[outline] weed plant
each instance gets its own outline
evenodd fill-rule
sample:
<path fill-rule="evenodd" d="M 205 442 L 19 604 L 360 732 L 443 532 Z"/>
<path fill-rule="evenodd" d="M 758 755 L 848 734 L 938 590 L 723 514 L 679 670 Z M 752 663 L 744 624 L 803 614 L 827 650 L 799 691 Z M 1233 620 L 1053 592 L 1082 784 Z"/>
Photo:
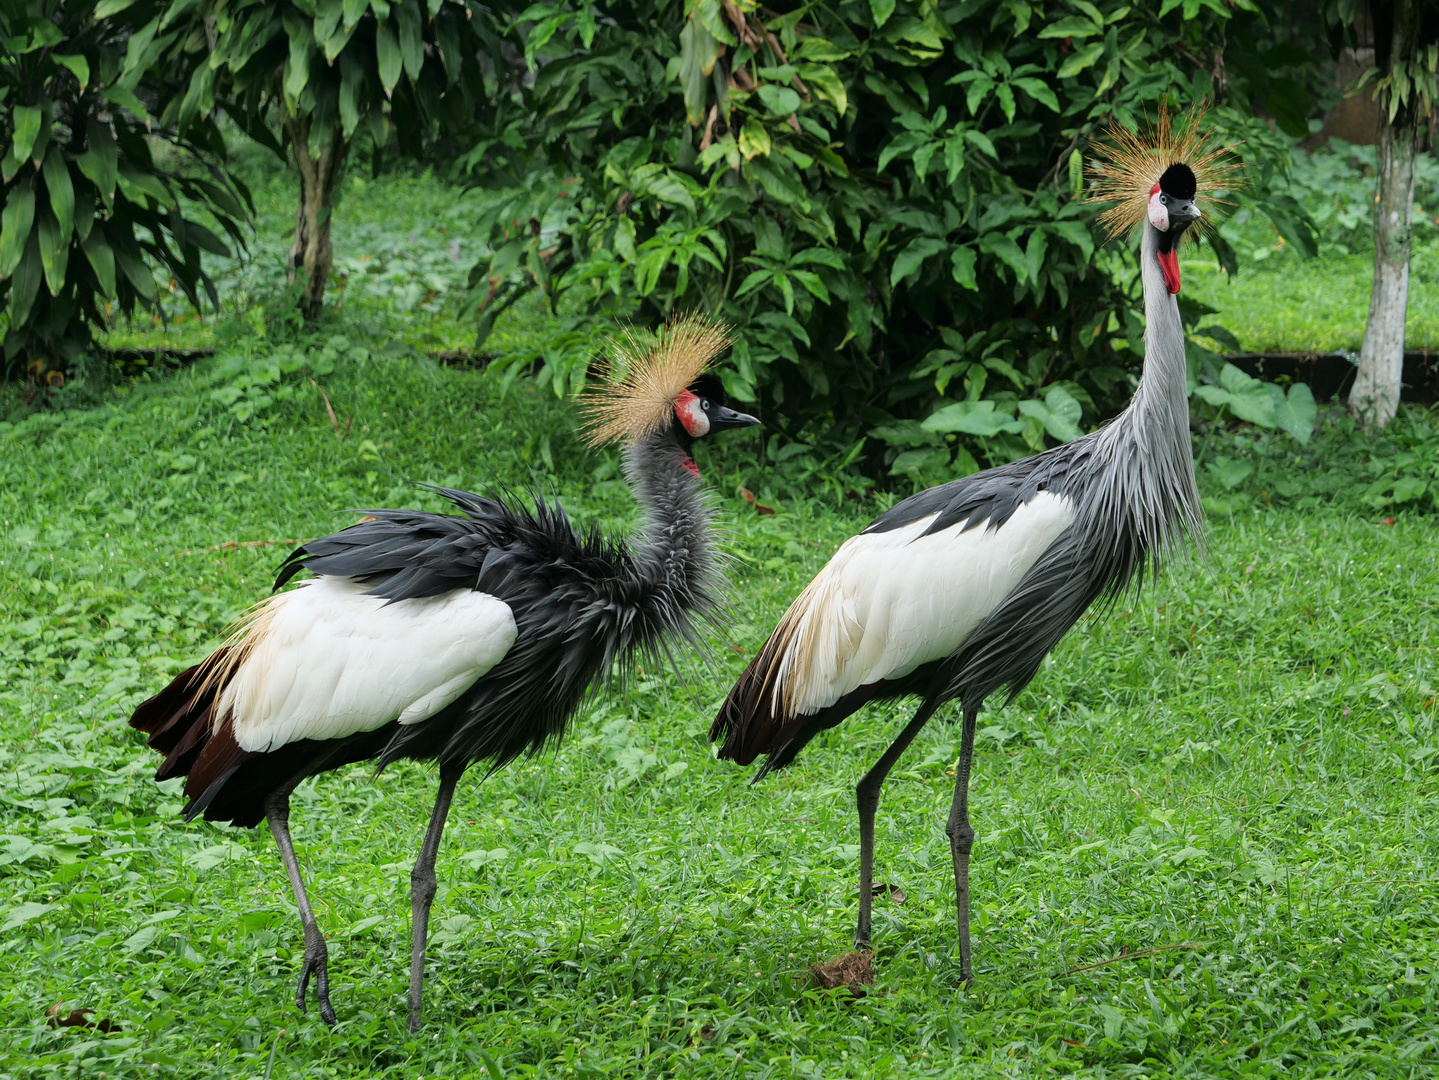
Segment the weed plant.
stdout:
<path fill-rule="evenodd" d="M 908 715 L 903 707 L 870 709 L 814 744 L 789 771 L 751 788 L 748 773 L 713 759 L 705 734 L 719 699 L 795 593 L 836 547 L 891 499 L 846 484 L 841 463 L 769 459 L 757 432 L 702 460 L 734 551 L 732 623 L 686 676 L 649 670 L 578 718 L 561 749 L 461 785 L 440 855 L 424 1032 L 404 1034 L 410 870 L 434 792 L 433 770 L 403 764 L 376 777 L 360 766 L 304 784 L 295 795 L 295 838 L 330 950 L 337 1029 L 293 1007 L 301 939 L 287 883 L 268 835 L 179 820 L 176 786 L 151 781 L 157 758 L 124 723 L 134 705 L 210 648 L 229 621 L 262 594 L 289 545 L 346 524 L 345 508 L 434 502 L 407 479 L 471 487 L 541 478 L 576 516 L 614 530 L 635 520 L 613 456 L 581 450 L 569 407 L 519 381 L 501 406 L 493 381 L 355 339 L 326 362 L 279 374 L 294 391 L 243 418 L 216 392 L 231 354 L 164 380 L 142 381 L 89 411 L 45 411 L 0 429 L 0 1077 L 716 1077 L 815 1077 L 1429 1075 L 1439 1063 L 1439 790 L 1433 517 L 1314 486 L 1354 435 L 1329 418 L 1299 461 L 1281 436 L 1217 435 L 1202 472 L 1213 524 L 1207 559 L 1183 564 L 1074 630 L 1014 705 L 984 712 L 974 787 L 976 984 L 959 987 L 949 858 L 943 832 L 958 745 L 954 725 L 930 724 L 894 772 L 879 813 L 877 878 L 903 891 L 876 903 L 877 986 L 861 999 L 812 988 L 806 967 L 848 948 L 856 908 L 857 843 L 852 786 Z M 44 1015 L 57 1002 L 95 1025 L 53 1028 Z M 1223 458 L 1252 465 L 1233 486 L 1207 467 Z M 739 494 L 741 484 L 779 511 L 764 516 Z M 1282 476 L 1309 488 L 1278 496 Z"/>

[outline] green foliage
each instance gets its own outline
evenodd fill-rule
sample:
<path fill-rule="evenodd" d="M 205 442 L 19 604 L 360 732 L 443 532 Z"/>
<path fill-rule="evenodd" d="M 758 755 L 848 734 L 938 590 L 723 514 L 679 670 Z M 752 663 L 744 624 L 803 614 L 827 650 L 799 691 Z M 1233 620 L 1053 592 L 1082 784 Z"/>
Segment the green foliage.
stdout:
<path fill-rule="evenodd" d="M 734 397 L 761 403 L 765 417 L 786 435 L 843 447 L 867 436 L 866 469 L 938 476 L 1023 455 L 1109 413 L 1128 396 L 1136 363 L 1129 332 L 1139 293 L 1119 290 L 1089 226 L 1093 211 L 1080 198 L 1089 143 L 1110 120 L 1134 124 L 1164 100 L 1185 105 L 1210 93 L 1210 73 L 1190 59 L 1217 46 L 1235 12 L 1227 5 L 1030 4 L 1016 0 L 934 4 L 901 2 L 775 9 L 720 3 L 610 5 L 599 22 L 580 9 L 533 6 L 526 50 L 540 60 L 533 83 L 468 159 L 481 181 L 513 180 L 517 191 L 487 219 L 494 256 L 474 273 L 472 298 L 484 321 L 527 288 L 541 290 L 562 314 L 561 338 L 537 343 L 523 360 L 562 393 L 582 385 L 586 352 L 615 319 L 655 320 L 697 306 L 724 316 L 740 330 L 728 384 Z M 1219 109 L 1213 119 L 1242 138 L 1265 178 L 1286 160 L 1287 141 L 1232 109 Z M 1265 204 L 1296 231 L 1305 228 L 1303 211 Z M 1057 384 L 1082 413 L 1050 407 L 1048 393 Z"/>
<path fill-rule="evenodd" d="M 1233 365 L 1225 363 L 1216 383 L 1200 385 L 1194 390 L 1194 394 L 1217 410 L 1217 414 L 1213 422 L 1217 424 L 1226 412 L 1235 418 L 1262 428 L 1282 430 L 1301 443 L 1307 443 L 1313 431 L 1317 414 L 1317 406 L 1310 388 L 1302 383 L 1292 384 L 1287 392 L 1283 387 L 1248 376 Z"/>
<path fill-rule="evenodd" d="M 199 370 L 132 386 L 93 411 L 40 414 L 0 429 L 0 1021 L 0 1073 L 22 1077 L 311 1077 L 680 1076 L 697 1080 L 1087 1075 L 1422 1075 L 1433 1054 L 1439 999 L 1439 814 L 1435 596 L 1432 520 L 1399 513 L 1394 528 L 1356 501 L 1345 419 L 1329 415 L 1308 447 L 1255 428 L 1221 445 L 1257 473 L 1232 493 L 1203 475 L 1204 493 L 1236 503 L 1212 522 L 1209 562 L 1182 564 L 1066 639 L 1015 705 L 985 712 L 972 789 L 977 983 L 959 987 L 949 853 L 943 831 L 959 734 L 954 724 L 929 724 L 893 772 L 878 818 L 878 878 L 906 895 L 875 903 L 877 988 L 858 1001 L 811 988 L 806 968 L 850 947 L 857 868 L 853 785 L 908 717 L 907 707 L 872 709 L 812 743 L 787 774 L 750 787 L 750 772 L 713 759 L 705 735 L 715 704 L 804 582 L 885 500 L 796 503 L 758 517 L 732 486 L 776 471 L 745 433 L 722 463 L 698 450 L 737 552 L 731 626 L 689 681 L 651 670 L 580 718 L 560 750 L 460 784 L 439 857 L 423 1036 L 404 1034 L 411 869 L 434 793 L 434 770 L 404 764 L 376 777 L 362 764 L 299 787 L 291 824 L 330 955 L 339 1029 L 293 1007 L 302 941 L 284 873 L 268 833 L 180 821 L 181 795 L 152 781 L 156 757 L 124 723 L 134 705 L 207 650 L 267 587 L 288 543 L 347 524 L 346 507 L 436 504 L 403 481 L 528 484 L 527 435 L 553 432 L 555 489 L 581 522 L 624 528 L 635 513 L 609 455 L 579 448 L 570 407 L 520 381 L 501 405 L 491 379 L 375 352 L 367 367 L 339 364 L 322 384 L 353 434 L 339 441 L 314 390 L 268 407 L 265 426 L 230 419 Z M 1299 482 L 1344 467 L 1342 486 L 1265 500 L 1255 484 L 1287 476 Z M 43 1010 L 59 1000 L 121 1029 L 51 1028 Z M 271 345 L 246 339 L 228 348 L 263 359 Z"/>
<path fill-rule="evenodd" d="M 184 128 L 222 106 L 254 137 L 281 151 L 267 124 L 307 119 L 311 153 L 318 158 L 322 148 L 340 139 L 347 143 L 363 124 L 369 128 L 377 153 L 382 153 L 392 131 L 402 154 L 418 155 L 426 139 L 439 127 L 468 124 L 487 93 L 479 48 L 498 48 L 492 26 L 495 10 L 460 0 L 315 0 L 257 4 L 234 0 L 202 0 L 168 5 L 142 31 L 154 37 L 154 58 L 139 58 L 138 63 L 170 63 L 184 69 L 189 90 L 162 119 Z"/>
<path fill-rule="evenodd" d="M 214 287 L 201 263 L 201 254 L 228 255 L 229 249 L 186 205 L 202 205 L 237 244 L 248 209 L 248 192 L 224 171 L 225 146 L 213 123 L 203 122 L 179 134 L 162 119 L 157 129 L 140 97 L 167 106 L 178 99 L 163 70 L 125 61 L 147 53 L 147 37 L 133 28 L 163 11 L 166 5 L 7 0 L 0 4 L 0 38 L 4 38 L 8 57 L 0 67 L 0 133 L 6 147 L 0 165 L 3 228 L 0 232 L 0 295 L 10 321 L 3 345 L 6 377 L 21 368 L 66 370 L 89 350 L 92 333 L 117 315 L 141 308 L 156 310 L 168 287 L 155 279 L 154 268 L 197 309 L 204 291 L 214 303 Z M 159 161 L 155 140 L 169 145 Z"/>

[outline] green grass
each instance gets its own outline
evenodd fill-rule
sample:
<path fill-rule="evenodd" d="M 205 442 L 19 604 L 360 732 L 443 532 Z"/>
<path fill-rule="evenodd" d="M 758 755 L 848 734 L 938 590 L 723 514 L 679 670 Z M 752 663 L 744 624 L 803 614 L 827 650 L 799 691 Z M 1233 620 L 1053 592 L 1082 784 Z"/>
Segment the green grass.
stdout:
<path fill-rule="evenodd" d="M 1373 277 L 1373 254 L 1328 253 L 1306 261 L 1286 251 L 1256 250 L 1270 258 L 1245 260 L 1234 279 L 1223 274 L 1207 248 L 1185 259 L 1183 269 L 1185 293 L 1219 310 L 1215 319 L 1235 335 L 1246 352 L 1359 350 L 1364 337 Z M 1439 348 L 1439 239 L 1430 239 L 1414 243 L 1406 327 L 1406 349 Z"/>
<path fill-rule="evenodd" d="M 434 791 L 433 770 L 352 768 L 302 786 L 295 798 L 295 837 L 330 949 L 337 1030 L 292 1006 L 301 942 L 288 887 L 268 835 L 179 821 L 177 793 L 150 780 L 157 759 L 124 723 L 134 705 L 207 649 L 229 619 L 263 594 L 288 542 L 342 526 L 345 507 L 426 502 L 404 480 L 523 483 L 537 467 L 579 518 L 622 529 L 634 515 L 611 458 L 579 449 L 568 410 L 520 384 L 501 405 L 490 380 L 379 350 L 345 359 L 321 381 L 349 435 L 341 440 L 304 376 L 248 425 L 212 398 L 209 367 L 134 387 L 89 412 L 42 413 L 0 432 L 0 1077 L 845 1077 L 1024 1075 L 1430 1075 L 1439 1060 L 1439 790 L 1433 518 L 1400 514 L 1391 528 L 1359 503 L 1299 492 L 1280 510 L 1269 491 L 1218 491 L 1209 562 L 1185 564 L 1069 636 L 1014 706 L 984 713 L 974 786 L 976 984 L 959 988 L 944 821 L 957 742 L 953 725 L 932 723 L 897 767 L 880 808 L 877 876 L 907 896 L 876 903 L 877 988 L 858 1002 L 808 987 L 806 966 L 847 949 L 855 915 L 856 841 L 852 786 L 903 721 L 903 707 L 870 710 L 814 744 L 788 773 L 751 788 L 747 772 L 713 760 L 704 735 L 717 701 L 796 590 L 880 503 L 783 500 L 776 516 L 756 518 L 735 490 L 765 484 L 750 433 L 702 458 L 737 553 L 732 629 L 715 644 L 716 663 L 681 680 L 654 670 L 576 719 L 560 750 L 461 786 L 441 852 L 423 1035 L 403 1033 L 409 871 Z M 1296 459 L 1254 442 L 1220 447 L 1302 481 L 1337 444 L 1321 442 Z M 51 1029 L 43 1013 L 59 1000 L 123 1030 Z"/>

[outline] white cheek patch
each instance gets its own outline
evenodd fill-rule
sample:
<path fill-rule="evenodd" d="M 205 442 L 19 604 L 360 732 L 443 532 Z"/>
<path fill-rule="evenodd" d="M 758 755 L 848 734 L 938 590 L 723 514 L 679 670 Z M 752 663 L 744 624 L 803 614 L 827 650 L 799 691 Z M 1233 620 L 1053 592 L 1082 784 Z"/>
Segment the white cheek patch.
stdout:
<path fill-rule="evenodd" d="M 1161 200 L 1161 194 L 1156 190 L 1151 196 L 1148 207 L 1148 219 L 1152 226 L 1159 231 L 1166 233 L 1169 229 L 1170 225 L 1168 208 Z"/>
<path fill-rule="evenodd" d="M 709 418 L 702 407 L 700 398 L 689 390 L 684 390 L 676 400 L 675 411 L 678 419 L 688 434 L 693 438 L 700 438 L 708 434 L 710 429 Z"/>

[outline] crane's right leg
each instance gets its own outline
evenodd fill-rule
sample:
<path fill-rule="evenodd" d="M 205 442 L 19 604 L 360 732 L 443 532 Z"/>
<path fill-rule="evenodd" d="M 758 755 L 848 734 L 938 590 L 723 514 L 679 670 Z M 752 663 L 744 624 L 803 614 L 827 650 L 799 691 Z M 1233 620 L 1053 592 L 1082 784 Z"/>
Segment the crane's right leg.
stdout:
<path fill-rule="evenodd" d="M 876 763 L 859 782 L 856 788 L 857 805 L 860 819 L 860 906 L 855 942 L 855 949 L 869 949 L 871 944 L 874 826 L 880 792 L 888 773 L 919 731 L 932 716 L 937 705 L 926 702 Z"/>
<path fill-rule="evenodd" d="M 978 711 L 965 708 L 961 751 L 956 773 L 956 785 L 946 831 L 950 839 L 956 890 L 956 916 L 960 944 L 961 978 L 967 985 L 973 981 L 971 956 L 969 900 L 969 860 L 975 834 L 967 815 L 967 799 Z"/>
<path fill-rule="evenodd" d="M 432 902 L 437 890 L 435 863 L 440 842 L 456 785 L 465 770 L 465 765 L 442 764 L 440 768 L 440 782 L 430 822 L 412 876 L 412 950 L 408 1005 L 408 1030 L 412 1035 L 420 1029 L 422 1022 L 422 1000 L 428 924 Z"/>
<path fill-rule="evenodd" d="M 306 993 L 311 974 L 315 976 L 320 1015 L 327 1025 L 336 1025 L 337 1018 L 329 999 L 326 943 L 314 917 L 304 884 L 288 827 L 290 794 L 306 773 L 265 798 L 265 812 L 267 821 L 278 846 L 291 885 L 302 922 L 305 945 L 304 958 L 296 994 L 296 1003 L 303 1013 L 306 1009 Z"/>

